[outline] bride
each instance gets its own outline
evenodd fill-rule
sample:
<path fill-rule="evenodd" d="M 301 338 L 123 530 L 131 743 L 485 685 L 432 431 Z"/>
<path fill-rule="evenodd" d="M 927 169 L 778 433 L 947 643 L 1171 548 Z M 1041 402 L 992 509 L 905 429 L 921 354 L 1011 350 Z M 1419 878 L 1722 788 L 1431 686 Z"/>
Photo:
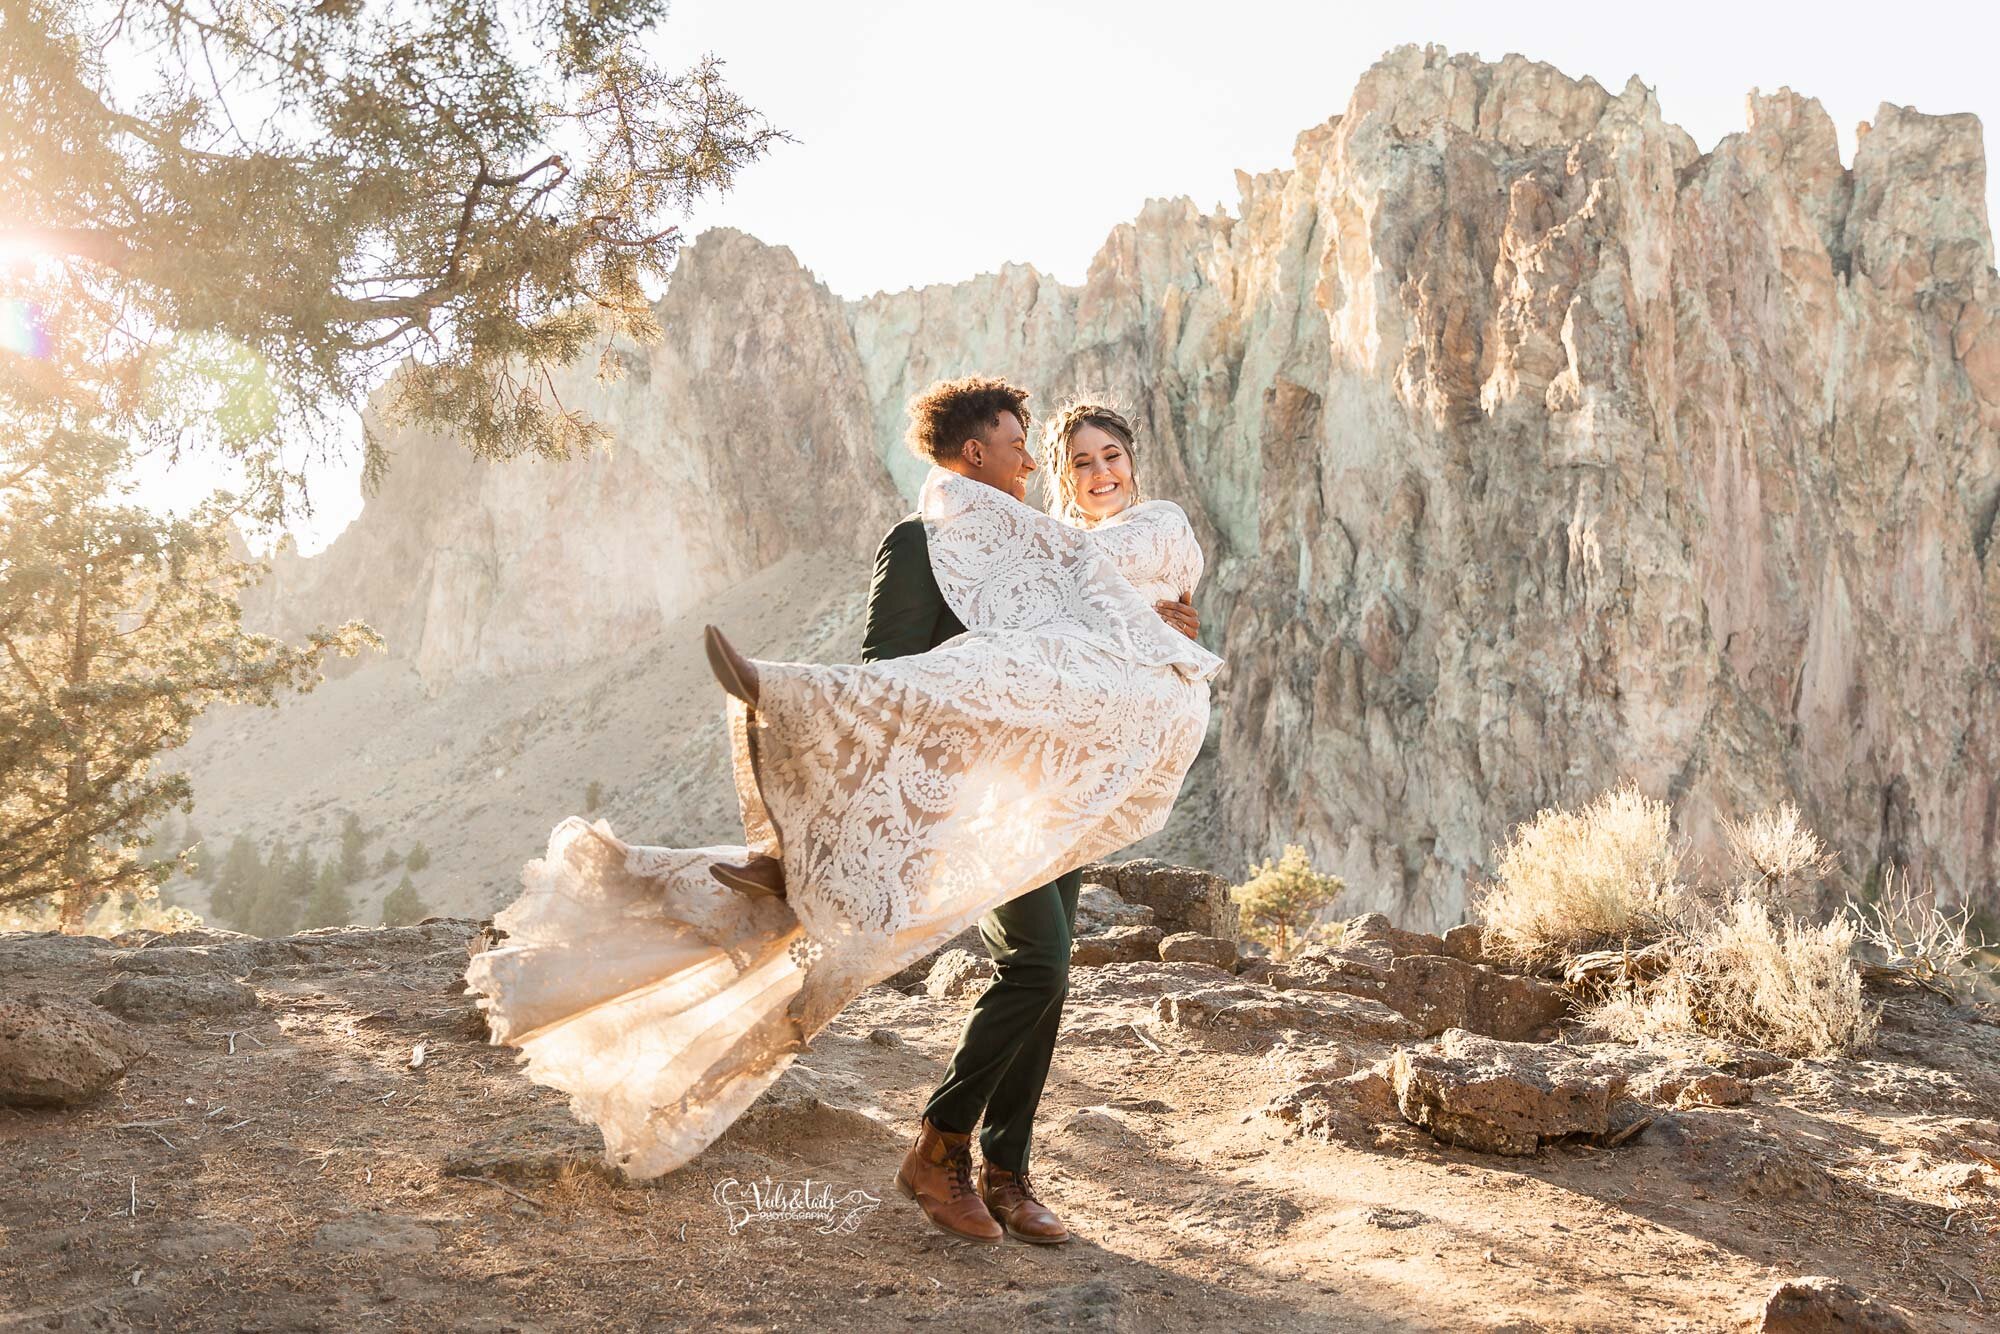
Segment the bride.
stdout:
<path fill-rule="evenodd" d="M 524 866 L 524 893 L 494 919 L 506 943 L 474 956 L 466 973 L 497 1041 L 521 1048 L 530 1079 L 569 1092 L 575 1112 L 601 1128 L 610 1160 L 638 1180 L 678 1168 L 721 1134 L 856 994 L 936 949 L 990 909 L 1160 829 L 1206 732 L 1210 681 L 1222 661 L 1164 620 L 1155 602 L 1189 601 L 1204 563 L 1186 514 L 1170 500 L 1136 500 L 1136 485 L 1106 490 L 1126 503 L 1110 514 L 1065 471 L 1051 479 L 1052 514 L 972 477 L 934 464 L 918 500 L 937 586 L 966 631 L 931 652 L 852 666 L 745 660 L 710 628 L 709 655 L 722 683 L 746 845 L 687 849 L 626 844 L 604 823 L 569 817 L 552 831 L 545 856 Z"/>

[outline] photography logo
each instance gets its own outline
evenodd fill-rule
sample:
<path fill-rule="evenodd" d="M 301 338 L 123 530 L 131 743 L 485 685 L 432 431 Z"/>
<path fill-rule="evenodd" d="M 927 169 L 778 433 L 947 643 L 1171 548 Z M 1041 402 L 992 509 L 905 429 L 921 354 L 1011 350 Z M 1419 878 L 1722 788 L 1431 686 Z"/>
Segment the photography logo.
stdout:
<path fill-rule="evenodd" d="M 831 1183 L 812 1180 L 774 1180 L 767 1175 L 759 1181 L 741 1182 L 732 1177 L 718 1182 L 713 1193 L 716 1203 L 724 1209 L 732 1236 L 751 1223 L 811 1223 L 821 1235 L 855 1233 L 863 1217 L 881 1205 L 882 1199 L 858 1187 L 841 1191 Z"/>

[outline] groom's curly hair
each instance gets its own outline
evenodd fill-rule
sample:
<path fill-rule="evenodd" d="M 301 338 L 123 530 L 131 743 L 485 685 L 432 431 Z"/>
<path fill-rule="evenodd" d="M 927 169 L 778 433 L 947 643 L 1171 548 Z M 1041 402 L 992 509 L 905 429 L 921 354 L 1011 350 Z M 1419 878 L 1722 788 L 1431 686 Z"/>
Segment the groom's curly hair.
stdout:
<path fill-rule="evenodd" d="M 965 440 L 979 435 L 996 423 L 1000 412 L 1014 412 L 1026 433 L 1032 421 L 1026 403 L 1030 392 L 997 378 L 974 375 L 935 383 L 909 400 L 907 441 L 914 453 L 935 463 L 960 458 Z"/>

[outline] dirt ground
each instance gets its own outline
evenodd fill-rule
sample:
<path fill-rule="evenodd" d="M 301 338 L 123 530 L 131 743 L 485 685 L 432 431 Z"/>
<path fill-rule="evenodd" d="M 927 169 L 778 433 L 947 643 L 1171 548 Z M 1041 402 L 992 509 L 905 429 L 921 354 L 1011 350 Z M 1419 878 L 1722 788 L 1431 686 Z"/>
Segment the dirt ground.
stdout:
<path fill-rule="evenodd" d="M 969 1003 L 872 988 L 815 1041 L 813 1051 L 717 1144 L 688 1167 L 650 1184 L 610 1180 L 559 1094 L 528 1084 L 459 991 L 471 921 L 393 930 L 316 933 L 260 945 L 255 1008 L 232 1015 L 137 1022 L 152 1052 L 100 1101 L 73 1110 L 0 1110 L 0 1329 L 467 1330 L 899 1328 L 1152 1330 L 1740 1330 L 1779 1278 L 1832 1273 L 1904 1308 L 1921 1329 L 1981 1331 L 2000 1323 L 2000 1211 L 1982 1183 L 1981 1155 L 2000 1154 L 2000 1032 L 1975 1013 L 1911 999 L 1893 1001 L 1873 1060 L 1803 1063 L 1757 1081 L 1750 1104 L 1680 1111 L 1617 1150 L 1552 1144 L 1534 1158 L 1504 1159 L 1446 1148 L 1400 1122 L 1349 1138 L 1318 1139 L 1266 1110 L 1287 1093 L 1383 1055 L 1371 1043 L 1273 1034 L 1229 1044 L 1163 1024 L 1104 970 L 1077 969 L 1031 1166 L 1041 1190 L 1077 1234 L 1060 1248 L 965 1243 L 933 1230 L 892 1182 L 921 1100 L 939 1078 Z M 21 936 L 0 940 L 0 984 L 87 1000 L 145 950 Z M 830 1184 L 850 1231 L 796 1216 L 732 1224 L 724 1199 L 766 1179 Z"/>

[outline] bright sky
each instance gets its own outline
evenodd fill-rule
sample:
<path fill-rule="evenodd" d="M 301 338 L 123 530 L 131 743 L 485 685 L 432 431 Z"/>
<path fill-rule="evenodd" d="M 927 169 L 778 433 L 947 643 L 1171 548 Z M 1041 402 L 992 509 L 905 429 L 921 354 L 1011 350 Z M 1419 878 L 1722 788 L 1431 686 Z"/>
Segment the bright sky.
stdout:
<path fill-rule="evenodd" d="M 1496 59 L 1512 50 L 1619 90 L 1633 73 L 1657 90 L 1664 112 L 1706 149 L 1743 126 L 1745 93 L 1787 85 L 1822 102 L 1836 123 L 1850 163 L 1856 126 L 1886 100 L 1933 113 L 1975 111 L 1989 128 L 2000 124 L 2000 81 L 1992 77 L 2000 20 L 1981 6 L 1913 1 L 1884 6 L 1681 3 L 1369 3 L 1155 0 L 876 0 L 853 6 L 814 0 L 679 0 L 657 38 L 660 52 L 683 64 L 708 51 L 724 57 L 730 83 L 796 139 L 744 171 L 733 194 L 700 210 L 689 230 L 724 223 L 785 246 L 842 296 L 956 280 L 1018 260 L 1076 282 L 1108 232 L 1150 197 L 1190 196 L 1203 208 L 1237 205 L 1233 171 L 1287 166 L 1296 134 L 1342 110 L 1359 75 L 1391 46 L 1423 41 Z M 300 548 L 318 550 L 359 509 L 355 477 L 334 472 L 317 486 L 319 511 Z M 981 163 L 966 187 L 965 159 Z"/>

